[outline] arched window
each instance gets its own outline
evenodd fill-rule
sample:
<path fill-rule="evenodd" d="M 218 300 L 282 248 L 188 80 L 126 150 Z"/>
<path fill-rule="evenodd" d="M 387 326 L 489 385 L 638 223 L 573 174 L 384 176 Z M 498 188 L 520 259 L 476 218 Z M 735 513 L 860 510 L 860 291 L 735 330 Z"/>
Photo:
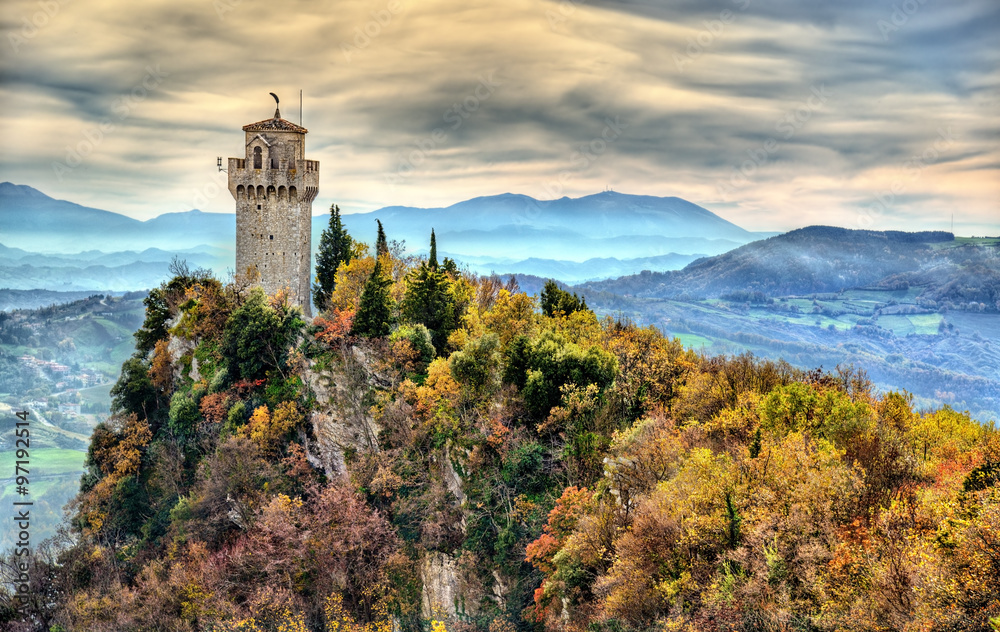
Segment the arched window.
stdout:
<path fill-rule="evenodd" d="M 254 148 L 254 169 L 262 169 L 262 151 L 259 146 Z"/>

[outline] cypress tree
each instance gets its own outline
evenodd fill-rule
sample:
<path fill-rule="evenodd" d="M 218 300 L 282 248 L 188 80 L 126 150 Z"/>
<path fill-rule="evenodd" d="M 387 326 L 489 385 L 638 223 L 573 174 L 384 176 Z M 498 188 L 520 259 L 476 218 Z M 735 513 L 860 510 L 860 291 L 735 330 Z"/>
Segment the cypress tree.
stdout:
<path fill-rule="evenodd" d="M 392 316 L 392 302 L 388 287 L 392 282 L 384 277 L 380 260 L 376 259 L 375 266 L 363 289 L 358 310 L 355 316 L 351 331 L 352 334 L 368 337 L 384 337 L 390 333 Z"/>
<path fill-rule="evenodd" d="M 340 265 L 349 263 L 352 257 L 353 241 L 342 224 L 339 207 L 335 203 L 330 207 L 331 213 L 328 227 L 322 233 L 317 256 L 315 282 L 313 286 L 313 299 L 319 311 L 327 310 L 329 299 L 336 286 L 335 274 Z"/>
<path fill-rule="evenodd" d="M 443 349 L 451 332 L 456 328 L 456 322 L 454 298 L 451 292 L 451 281 L 445 272 L 425 261 L 407 278 L 407 290 L 401 305 L 402 314 L 408 321 L 425 325 L 431 331 L 433 344 L 439 352 Z"/>
<path fill-rule="evenodd" d="M 377 219 L 376 221 L 378 225 L 378 231 L 376 243 L 376 258 L 380 258 L 389 252 L 387 240 L 381 221 Z"/>
<path fill-rule="evenodd" d="M 438 266 L 436 248 L 436 241 L 435 234 L 433 228 L 432 229 L 430 241 L 430 249 L 428 265 L 432 268 L 436 270 Z"/>

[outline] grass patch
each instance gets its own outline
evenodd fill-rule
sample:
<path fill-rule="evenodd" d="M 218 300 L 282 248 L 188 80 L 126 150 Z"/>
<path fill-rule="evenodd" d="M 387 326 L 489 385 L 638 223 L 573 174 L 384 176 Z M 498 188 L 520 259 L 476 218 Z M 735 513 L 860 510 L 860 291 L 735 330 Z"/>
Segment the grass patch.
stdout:
<path fill-rule="evenodd" d="M 697 350 L 709 347 L 713 344 L 712 340 L 696 334 L 686 333 L 672 333 L 667 336 L 679 339 L 684 346 Z"/>
<path fill-rule="evenodd" d="M 914 328 L 914 333 L 925 335 L 934 335 L 938 333 L 938 326 L 942 319 L 941 315 L 936 312 L 931 314 L 915 314 L 907 316 Z"/>
<path fill-rule="evenodd" d="M 29 449 L 29 479 L 43 481 L 37 477 L 46 476 L 63 475 L 82 472 L 84 468 L 85 453 L 81 451 L 56 448 L 42 448 L 38 449 Z M 9 449 L 0 454 L 0 476 L 10 477 L 7 481 L 14 477 L 16 456 L 15 451 Z"/>
<path fill-rule="evenodd" d="M 906 315 L 883 315 L 878 317 L 877 324 L 881 327 L 892 331 L 895 336 L 904 336 L 914 332 L 914 327 Z"/>
<path fill-rule="evenodd" d="M 974 333 L 978 333 L 982 336 L 994 340 L 1000 339 L 1000 316 L 995 314 L 952 311 L 944 315 L 946 322 L 951 323 L 965 335 L 970 335 Z"/>
<path fill-rule="evenodd" d="M 84 389 L 80 389 L 78 392 L 83 402 L 89 404 L 100 404 L 106 408 L 110 408 L 111 402 L 110 390 L 113 386 L 110 384 L 105 384 Z"/>

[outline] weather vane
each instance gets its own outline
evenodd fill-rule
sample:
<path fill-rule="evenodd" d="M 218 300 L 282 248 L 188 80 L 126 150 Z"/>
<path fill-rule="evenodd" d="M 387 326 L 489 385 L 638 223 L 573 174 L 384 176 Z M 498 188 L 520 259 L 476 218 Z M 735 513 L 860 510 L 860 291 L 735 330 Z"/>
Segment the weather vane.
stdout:
<path fill-rule="evenodd" d="M 269 93 L 274 99 L 276 104 L 276 108 L 274 118 L 280 118 L 279 102 L 279 98 L 278 97 L 275 93 L 271 92 Z"/>

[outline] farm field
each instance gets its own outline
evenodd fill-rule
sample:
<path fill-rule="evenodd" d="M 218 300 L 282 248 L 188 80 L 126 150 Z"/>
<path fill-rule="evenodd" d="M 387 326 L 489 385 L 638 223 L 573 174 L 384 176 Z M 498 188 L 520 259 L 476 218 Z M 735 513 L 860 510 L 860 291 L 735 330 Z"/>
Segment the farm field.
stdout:
<path fill-rule="evenodd" d="M 28 486 L 30 494 L 23 497 L 16 492 L 15 466 L 16 453 L 8 448 L 0 454 L 0 480 L 3 487 L 0 496 L 0 505 L 9 507 L 14 500 L 29 500 L 34 503 L 31 507 L 31 529 L 32 547 L 37 547 L 44 539 L 55 535 L 56 529 L 62 522 L 63 508 L 79 491 L 79 481 L 84 469 L 85 452 L 58 448 L 29 449 Z M 14 530 L 4 528 L 0 533 L 0 551 L 6 551 L 15 544 Z"/>

